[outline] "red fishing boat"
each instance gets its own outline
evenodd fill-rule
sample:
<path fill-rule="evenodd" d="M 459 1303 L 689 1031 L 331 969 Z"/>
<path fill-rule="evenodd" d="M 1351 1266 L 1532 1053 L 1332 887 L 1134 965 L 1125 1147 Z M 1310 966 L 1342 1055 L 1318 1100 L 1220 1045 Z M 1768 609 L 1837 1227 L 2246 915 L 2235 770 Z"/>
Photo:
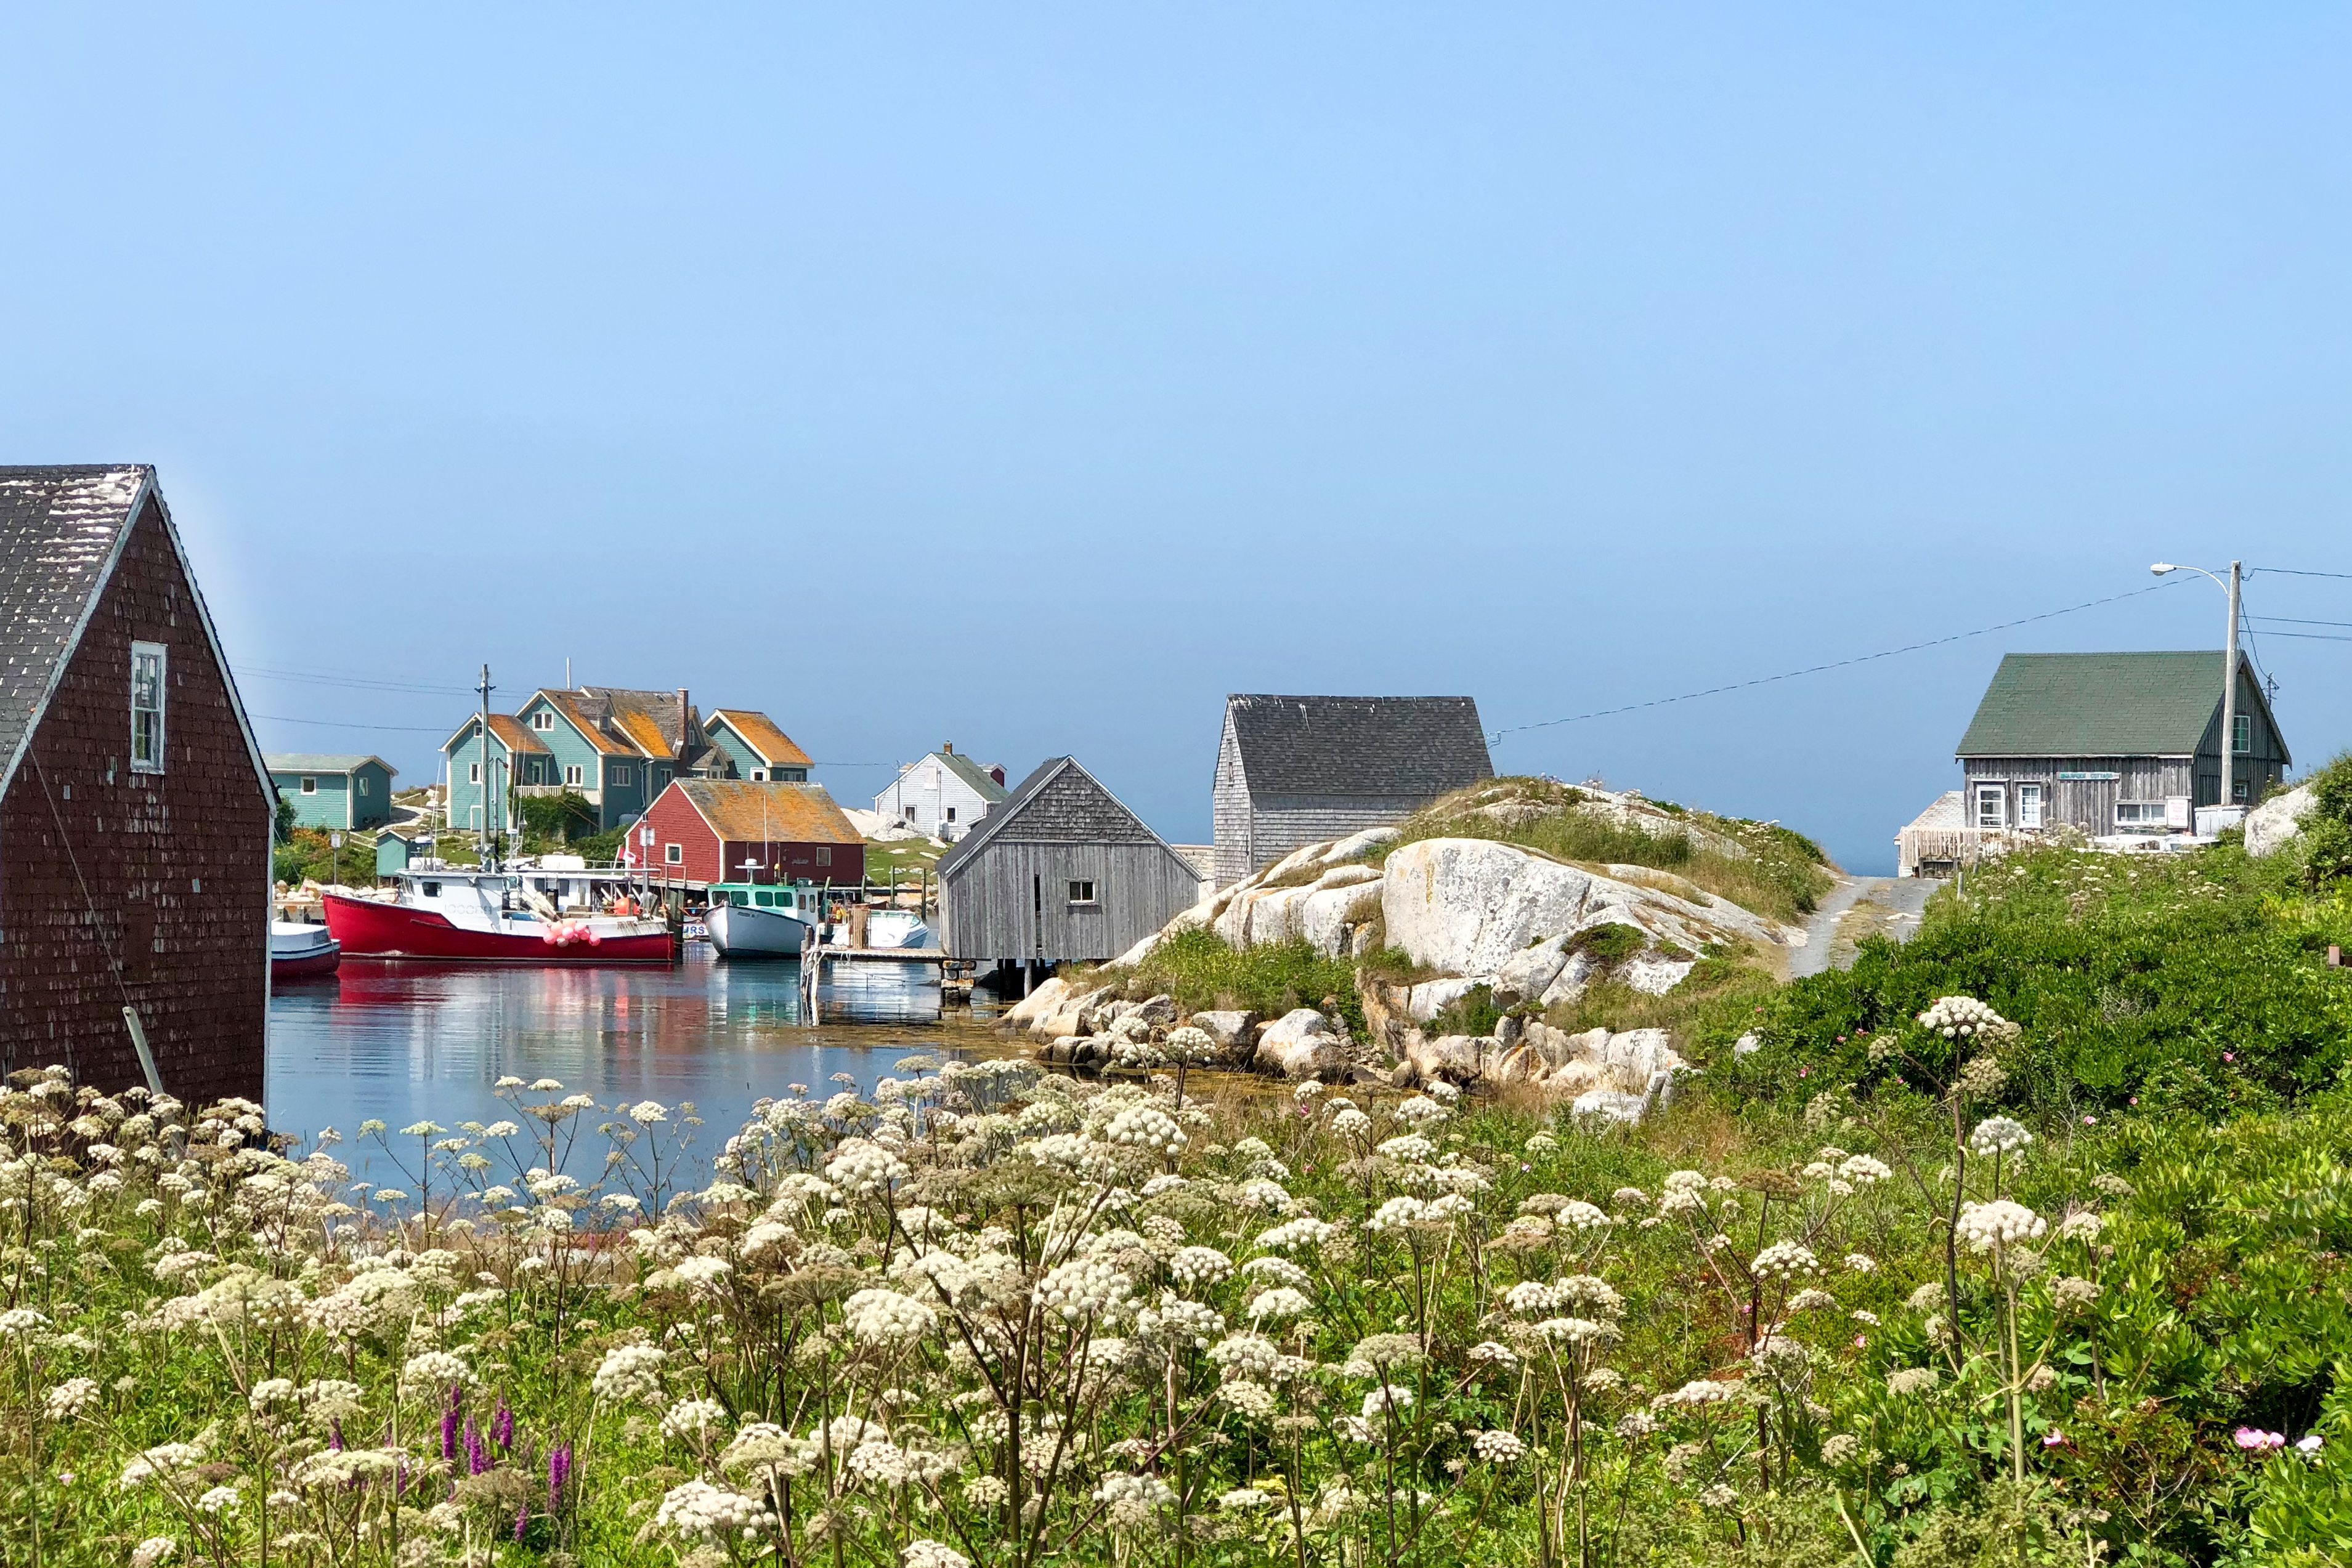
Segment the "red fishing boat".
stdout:
<path fill-rule="evenodd" d="M 414 868 L 397 873 L 391 895 L 372 897 L 329 891 L 323 894 L 327 926 L 347 957 L 453 963 L 587 966 L 670 965 L 677 960 L 677 941 L 665 919 L 639 913 L 624 893 L 602 899 L 593 875 L 574 866 L 541 873 L 530 868 L 486 871 L 472 867 Z"/>

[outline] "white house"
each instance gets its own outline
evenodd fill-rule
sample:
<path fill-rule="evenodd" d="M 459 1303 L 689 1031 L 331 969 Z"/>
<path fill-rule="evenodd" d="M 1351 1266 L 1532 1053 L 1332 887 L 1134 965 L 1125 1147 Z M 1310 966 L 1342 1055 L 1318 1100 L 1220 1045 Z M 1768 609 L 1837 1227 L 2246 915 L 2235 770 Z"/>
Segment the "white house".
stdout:
<path fill-rule="evenodd" d="M 1007 799 L 1003 766 L 977 764 L 945 743 L 940 749 L 903 768 L 894 783 L 875 798 L 875 811 L 885 821 L 947 841 L 960 839 L 987 810 Z"/>

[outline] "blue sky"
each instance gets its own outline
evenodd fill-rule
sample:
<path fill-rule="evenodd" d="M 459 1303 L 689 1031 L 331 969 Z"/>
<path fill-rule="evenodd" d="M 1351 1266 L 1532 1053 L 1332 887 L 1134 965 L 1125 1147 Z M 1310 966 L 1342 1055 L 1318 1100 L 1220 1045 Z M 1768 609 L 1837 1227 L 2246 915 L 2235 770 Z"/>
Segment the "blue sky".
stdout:
<path fill-rule="evenodd" d="M 508 697 L 564 675 L 770 710 L 854 801 L 942 739 L 1018 770 L 1068 749 L 1173 839 L 1204 839 L 1220 704 L 1226 691 L 1471 693 L 1496 730 L 1909 643 L 2142 587 L 2154 558 L 2348 572 L 2352 14 L 2327 7 L 1432 6 L 1195 5 L 1050 7 L 10 7 L 0 21 L 11 103 L 0 136 L 10 239 L 0 246 L 0 460 L 156 462 L 269 747 L 377 750 L 422 782 L 467 699 L 284 680 L 288 670 L 462 688 L 487 660 Z M 1792 822 L 1858 869 L 1885 869 L 1898 825 L 1956 778 L 1949 751 L 2002 650 L 2216 645 L 2221 596 L 2200 580 L 2043 625 L 1759 690 L 1510 737 L 1496 760 Z M 2304 764 L 2352 744 L 2352 643 L 2263 639 L 2284 727 Z M 2352 622 L 2352 581 L 2269 574 L 2249 583 L 2252 614 Z"/>

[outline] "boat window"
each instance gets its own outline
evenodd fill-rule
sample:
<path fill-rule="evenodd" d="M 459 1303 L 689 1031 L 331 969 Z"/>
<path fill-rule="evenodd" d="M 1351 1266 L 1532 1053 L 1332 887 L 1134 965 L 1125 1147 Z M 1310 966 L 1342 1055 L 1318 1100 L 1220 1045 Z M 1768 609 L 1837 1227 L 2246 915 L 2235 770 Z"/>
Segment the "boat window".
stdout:
<path fill-rule="evenodd" d="M 762 907 L 773 907 L 777 902 L 773 892 L 762 891 L 755 894 L 757 904 Z"/>
<path fill-rule="evenodd" d="M 437 882 L 428 881 L 421 883 L 422 895 L 427 898 L 438 898 L 441 894 L 441 883 Z"/>

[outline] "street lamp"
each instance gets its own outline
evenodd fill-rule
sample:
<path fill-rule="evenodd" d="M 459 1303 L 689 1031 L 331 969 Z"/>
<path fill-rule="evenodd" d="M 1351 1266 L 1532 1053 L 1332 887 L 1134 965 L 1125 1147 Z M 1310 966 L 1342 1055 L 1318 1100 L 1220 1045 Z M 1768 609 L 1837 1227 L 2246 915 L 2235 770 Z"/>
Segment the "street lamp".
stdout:
<path fill-rule="evenodd" d="M 2220 804 L 2224 807 L 2234 805 L 2234 765 L 2238 648 L 2242 580 L 2242 562 L 2231 560 L 2226 582 L 2215 573 L 2205 569 L 2164 562 L 2154 563 L 2149 570 L 2158 578 L 2181 570 L 2195 571 L 2225 589 L 2228 607 L 2221 752 Z"/>

